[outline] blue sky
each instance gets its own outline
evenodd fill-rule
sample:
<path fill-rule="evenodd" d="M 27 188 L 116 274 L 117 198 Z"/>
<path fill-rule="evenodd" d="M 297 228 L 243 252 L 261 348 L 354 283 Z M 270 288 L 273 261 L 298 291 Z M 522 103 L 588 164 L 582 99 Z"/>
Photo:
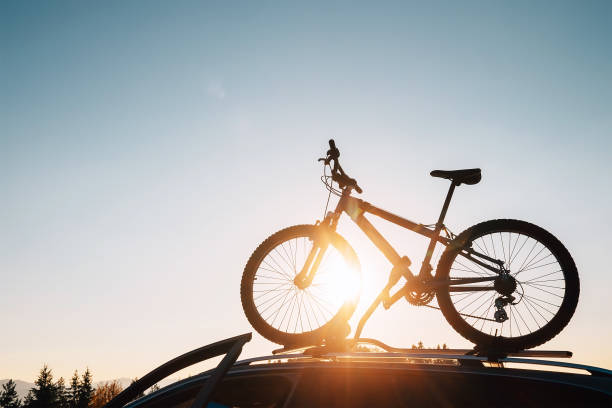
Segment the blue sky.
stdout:
<path fill-rule="evenodd" d="M 447 185 L 427 175 L 431 169 L 482 167 L 483 182 L 458 189 L 446 222 L 456 233 L 479 221 L 494 218 L 521 218 L 545 227 L 565 243 L 577 262 L 583 287 L 577 313 L 565 332 L 545 347 L 573 349 L 578 361 L 612 367 L 612 355 L 600 353 L 612 340 L 608 289 L 612 284 L 607 263 L 610 239 L 612 124 L 612 7 L 609 2 L 316 2 L 285 4 L 270 2 L 35 2 L 5 1 L 0 6 L 0 274 L 0 308 L 4 329 L 0 341 L 0 376 L 32 380 L 45 361 L 61 376 L 88 365 L 98 379 L 141 375 L 156 364 L 193 347 L 250 330 L 238 300 L 241 271 L 252 250 L 268 235 L 288 225 L 313 222 L 321 216 L 326 197 L 316 159 L 326 151 L 327 138 L 336 138 L 344 168 L 361 183 L 365 199 L 421 223 L 435 222 Z M 390 311 L 375 313 L 364 334 L 401 346 L 423 340 L 426 345 L 468 346 L 437 313 L 400 304 Z M 339 228 L 359 253 L 367 288 L 382 286 L 390 267 L 350 223 Z M 377 223 L 401 252 L 420 264 L 425 244 L 409 234 Z M 268 353 L 274 346 L 257 336 L 245 350 L 246 355 Z"/>

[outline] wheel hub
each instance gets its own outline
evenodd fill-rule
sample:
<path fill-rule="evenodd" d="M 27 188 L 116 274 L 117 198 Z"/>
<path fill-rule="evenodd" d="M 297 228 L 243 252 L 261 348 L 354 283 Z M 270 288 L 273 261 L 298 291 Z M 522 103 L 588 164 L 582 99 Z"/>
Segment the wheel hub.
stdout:
<path fill-rule="evenodd" d="M 494 284 L 494 289 L 499 293 L 506 296 L 510 296 L 517 288 L 517 283 L 515 278 L 511 276 L 508 272 L 504 272 L 495 279 Z"/>
<path fill-rule="evenodd" d="M 298 279 L 299 275 L 295 277 L 293 281 L 295 285 L 298 289 L 302 290 L 306 289 L 309 285 L 309 282 L 305 279 Z"/>

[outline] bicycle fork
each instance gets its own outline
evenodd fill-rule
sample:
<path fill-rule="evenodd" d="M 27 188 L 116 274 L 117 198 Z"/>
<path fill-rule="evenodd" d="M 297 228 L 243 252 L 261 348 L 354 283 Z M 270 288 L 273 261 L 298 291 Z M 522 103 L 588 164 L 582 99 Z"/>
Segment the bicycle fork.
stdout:
<path fill-rule="evenodd" d="M 325 226 L 323 224 L 319 226 L 319 230 L 315 237 L 313 237 L 313 246 L 308 255 L 301 269 L 294 278 L 295 285 L 300 289 L 305 289 L 310 286 L 314 278 L 329 245 L 329 240 Z"/>
<path fill-rule="evenodd" d="M 314 278 L 329 244 L 327 242 L 321 246 L 314 245 L 309 254 L 301 270 L 294 278 L 294 282 L 296 286 L 300 289 L 305 289 L 310 286 Z"/>

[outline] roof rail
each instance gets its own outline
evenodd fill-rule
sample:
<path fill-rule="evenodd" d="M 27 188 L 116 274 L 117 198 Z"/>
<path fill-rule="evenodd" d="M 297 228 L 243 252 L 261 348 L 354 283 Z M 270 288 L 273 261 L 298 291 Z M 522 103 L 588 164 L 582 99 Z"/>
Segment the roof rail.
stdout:
<path fill-rule="evenodd" d="M 217 385 L 237 359 L 242 350 L 243 345 L 252 339 L 252 333 L 246 333 L 241 335 L 223 340 L 192 350 L 165 363 L 151 371 L 136 381 L 105 405 L 104 408 L 119 408 L 130 402 L 134 399 L 141 393 L 164 378 L 180 370 L 210 358 L 225 354 L 225 356 L 199 391 L 192 407 L 201 407 L 206 405 L 209 401 Z"/>

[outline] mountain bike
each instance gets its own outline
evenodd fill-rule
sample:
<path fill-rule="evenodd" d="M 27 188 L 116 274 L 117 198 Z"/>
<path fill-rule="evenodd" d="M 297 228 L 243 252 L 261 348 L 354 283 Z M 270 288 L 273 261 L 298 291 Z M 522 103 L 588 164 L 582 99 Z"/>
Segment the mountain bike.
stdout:
<path fill-rule="evenodd" d="M 322 180 L 329 192 L 339 197 L 336 207 L 313 225 L 296 225 L 278 231 L 260 244 L 246 264 L 241 281 L 241 302 L 250 324 L 264 337 L 273 342 L 287 346 L 316 345 L 349 334 L 348 321 L 355 309 L 360 295 L 360 266 L 356 253 L 346 240 L 336 232 L 339 219 L 344 212 L 350 217 L 390 262 L 392 266 L 387 283 L 359 321 L 354 338 L 358 339 L 367 320 L 380 304 L 387 309 L 403 297 L 411 304 L 439 309 L 452 327 L 477 346 L 506 350 L 519 350 L 535 347 L 555 337 L 569 322 L 577 305 L 579 294 L 579 279 L 576 266 L 570 254 L 560 241 L 544 229 L 528 222 L 510 219 L 497 219 L 478 223 L 455 236 L 445 225 L 444 220 L 456 186 L 477 184 L 481 179 L 481 170 L 476 168 L 450 171 L 433 170 L 431 176 L 450 180 L 450 186 L 437 222 L 429 225 L 413 222 L 352 196 L 352 192 L 363 193 L 356 180 L 348 176 L 339 163 L 340 151 L 331 139 L 326 157 L 319 159 L 323 164 Z M 411 259 L 401 256 L 365 216 L 367 212 L 428 238 L 429 244 L 417 275 L 411 271 Z M 437 244 L 445 247 L 434 273 L 430 262 Z M 391 295 L 392 289 L 403 279 L 403 286 Z M 438 306 L 429 305 L 435 297 Z"/>

